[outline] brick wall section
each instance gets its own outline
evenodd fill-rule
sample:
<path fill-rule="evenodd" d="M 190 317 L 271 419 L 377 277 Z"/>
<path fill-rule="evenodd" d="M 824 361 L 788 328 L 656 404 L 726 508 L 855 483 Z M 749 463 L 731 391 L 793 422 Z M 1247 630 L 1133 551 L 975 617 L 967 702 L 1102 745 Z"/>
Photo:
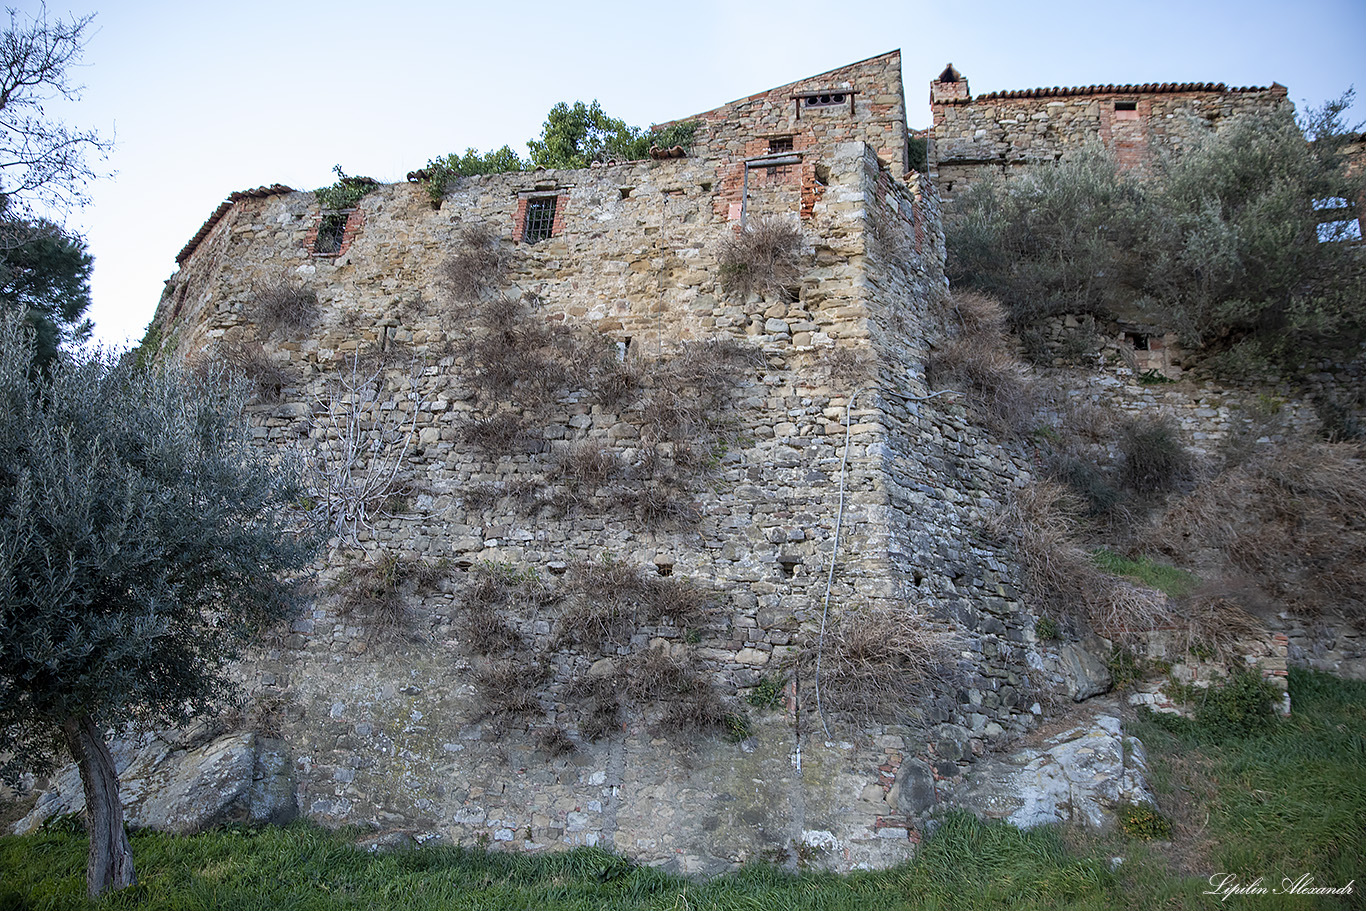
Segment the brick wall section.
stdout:
<path fill-rule="evenodd" d="M 1293 112 L 1285 87 L 1273 84 L 1270 88 L 1233 88 L 1204 84 L 1187 87 L 1166 85 L 1116 86 L 1000 92 L 972 98 L 966 79 L 950 82 L 931 82 L 932 134 L 928 149 L 929 167 L 942 197 L 948 202 L 984 171 L 1004 172 L 1033 163 L 1056 160 L 1068 147 L 1096 139 L 1113 149 L 1123 167 L 1144 168 L 1157 148 L 1180 149 L 1236 114 L 1279 111 L 1289 118 Z M 1136 111 L 1116 111 L 1116 104 L 1135 104 Z"/>
<path fill-rule="evenodd" d="M 327 213 L 319 212 L 312 220 L 310 228 L 303 240 L 303 247 L 313 256 L 336 257 L 345 255 L 365 224 L 365 214 L 363 208 L 357 207 L 347 212 L 347 220 L 343 228 L 343 235 L 338 250 L 333 253 L 315 253 L 317 238 L 323 219 Z"/>

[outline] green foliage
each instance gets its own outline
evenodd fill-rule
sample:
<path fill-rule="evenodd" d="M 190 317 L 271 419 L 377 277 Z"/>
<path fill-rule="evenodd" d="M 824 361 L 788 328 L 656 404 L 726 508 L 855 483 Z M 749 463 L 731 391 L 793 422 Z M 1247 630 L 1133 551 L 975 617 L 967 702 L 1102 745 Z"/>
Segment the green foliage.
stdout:
<path fill-rule="evenodd" d="M 594 162 L 610 160 L 636 160 L 647 158 L 651 144 L 664 148 L 679 145 L 690 146 L 697 128 L 696 122 L 687 121 L 674 124 L 655 134 L 627 125 L 624 121 L 607 115 L 596 100 L 587 105 L 578 100 L 571 106 L 563 102 L 556 104 L 548 114 L 540 138 L 528 141 L 531 166 L 555 169 L 577 169 L 587 167 Z"/>
<path fill-rule="evenodd" d="M 285 511 L 298 497 L 297 480 L 286 466 L 273 466 L 255 449 L 240 413 L 244 395 L 211 374 L 201 379 L 178 372 L 137 369 L 132 358 L 105 354 L 61 355 L 38 382 L 27 375 L 32 349 L 15 321 L 0 321 L 0 670 L 0 751 L 31 768 L 51 756 L 54 729 L 74 716 L 87 715 L 110 727 L 132 720 L 169 725 L 205 708 L 230 688 L 224 670 L 255 632 L 292 613 L 298 602 L 297 573 L 313 555 L 313 536 L 299 533 Z"/>
<path fill-rule="evenodd" d="M 525 170 L 527 165 L 510 146 L 505 145 L 499 149 L 481 154 L 475 148 L 467 148 L 463 155 L 452 153 L 429 161 L 424 169 L 425 175 L 422 182 L 434 205 L 439 205 L 450 185 L 459 177 L 509 172 Z"/>
<path fill-rule="evenodd" d="M 1166 839 L 1170 837 L 1172 830 L 1171 820 L 1150 806 L 1129 805 L 1121 808 L 1117 814 L 1120 829 L 1127 837 L 1145 840 Z"/>
<path fill-rule="evenodd" d="M 1197 702 L 1195 717 L 1197 729 L 1206 737 L 1215 741 L 1259 735 L 1270 729 L 1276 718 L 1274 706 L 1281 694 L 1255 670 L 1241 669 L 1225 681 L 1202 690 Z"/>
<path fill-rule="evenodd" d="M 1092 559 L 1096 566 L 1113 574 L 1132 578 L 1151 588 L 1155 588 L 1174 598 L 1181 598 L 1191 593 L 1200 581 L 1188 571 L 1156 562 L 1146 555 L 1131 559 L 1105 549 L 1092 552 Z"/>
<path fill-rule="evenodd" d="M 1041 317 L 1062 313 L 1141 317 L 1179 332 L 1186 343 L 1223 356 L 1213 363 L 1227 374 L 1272 367 L 1293 372 L 1320 358 L 1354 352 L 1366 338 L 1366 322 L 1359 303 L 1366 292 L 1366 264 L 1351 244 L 1320 242 L 1318 199 L 1360 199 L 1366 175 L 1348 170 L 1341 150 L 1354 131 L 1341 122 L 1344 98 L 1309 114 L 1305 126 L 1317 140 L 1309 144 L 1285 111 L 1235 117 L 1187 148 L 1158 161 L 1151 175 L 1118 171 L 1114 159 L 1098 147 L 1087 147 L 1053 165 L 1030 168 L 1009 179 L 978 182 L 958 199 L 946 226 L 950 278 L 997 295 L 1007 304 L 1016 330 L 1028 329 Z"/>
<path fill-rule="evenodd" d="M 1041 617 L 1036 621 L 1034 629 L 1035 635 L 1041 640 L 1058 640 L 1061 636 L 1061 631 L 1058 622 L 1048 617 Z"/>
<path fill-rule="evenodd" d="M 44 367 L 52 362 L 60 346 L 84 342 L 94 326 L 84 315 L 90 304 L 90 280 L 94 258 L 88 254 L 84 239 L 49 221 L 39 219 L 34 221 L 0 220 L 0 310 L 20 314 L 34 336 L 35 366 Z"/>
<path fill-rule="evenodd" d="M 701 124 L 697 121 L 679 121 L 644 134 L 640 137 L 644 142 L 643 152 L 638 146 L 632 149 L 631 159 L 648 157 L 650 147 L 656 147 L 660 149 L 671 149 L 679 145 L 686 151 L 690 151 L 695 139 L 696 133 Z"/>
<path fill-rule="evenodd" d="M 744 711 L 738 712 L 726 712 L 722 718 L 726 739 L 734 743 L 740 743 L 753 735 L 752 725 L 748 716 Z"/>
<path fill-rule="evenodd" d="M 781 675 L 767 675 L 760 678 L 759 682 L 749 694 L 747 700 L 753 707 L 764 709 L 774 709 L 782 707 L 784 703 L 787 680 Z"/>
<path fill-rule="evenodd" d="M 1143 679 L 1146 673 L 1146 666 L 1142 659 L 1131 650 L 1120 645 L 1112 648 L 1107 660 L 1107 666 L 1111 674 L 1113 687 L 1117 690 L 1127 687 Z"/>
<path fill-rule="evenodd" d="M 923 136 L 911 136 L 908 140 L 908 165 L 911 169 L 924 174 L 928 168 L 927 157 L 927 138 Z"/>
<path fill-rule="evenodd" d="M 323 210 L 344 210 L 352 208 L 367 194 L 379 186 L 378 182 L 368 177 L 346 175 L 338 163 L 332 167 L 338 181 L 327 187 L 320 188 L 314 192 Z"/>

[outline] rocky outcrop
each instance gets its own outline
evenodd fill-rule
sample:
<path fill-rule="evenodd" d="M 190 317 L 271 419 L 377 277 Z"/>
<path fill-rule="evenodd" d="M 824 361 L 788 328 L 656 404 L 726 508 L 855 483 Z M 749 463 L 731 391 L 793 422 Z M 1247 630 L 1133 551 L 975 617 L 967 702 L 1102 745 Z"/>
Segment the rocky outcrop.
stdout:
<path fill-rule="evenodd" d="M 237 732 L 202 742 L 176 742 L 150 736 L 133 740 L 117 740 L 110 745 L 120 777 L 120 794 L 126 821 L 132 827 L 186 834 L 223 824 L 239 823 L 258 824 L 287 822 L 297 815 L 291 759 L 281 741 L 252 732 Z M 48 790 L 40 796 L 33 810 L 13 828 L 16 835 L 37 831 L 50 817 L 83 811 L 85 803 L 78 770 L 72 763 L 55 776 Z"/>
<path fill-rule="evenodd" d="M 1077 716 L 1078 724 L 1042 740 L 1038 746 L 1026 748 L 1007 756 L 977 761 L 948 798 L 948 802 L 987 818 L 1001 818 L 1023 829 L 1059 822 L 1075 822 L 1098 828 L 1106 825 L 1115 809 L 1127 805 L 1156 805 L 1156 801 L 1146 783 L 1146 758 L 1142 742 L 1123 733 L 1117 707 L 1112 701 L 1096 700 L 1090 713 Z"/>

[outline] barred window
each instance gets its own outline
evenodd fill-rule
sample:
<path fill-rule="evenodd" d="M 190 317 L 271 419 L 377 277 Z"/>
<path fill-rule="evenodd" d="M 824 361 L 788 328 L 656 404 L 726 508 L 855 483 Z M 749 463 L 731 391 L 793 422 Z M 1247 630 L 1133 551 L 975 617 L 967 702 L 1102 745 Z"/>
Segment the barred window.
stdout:
<path fill-rule="evenodd" d="M 523 238 L 527 243 L 532 244 L 551 237 L 555 218 L 557 197 L 553 196 L 531 198 L 527 201 L 524 233 Z"/>
<path fill-rule="evenodd" d="M 348 216 L 346 212 L 323 213 L 319 226 L 314 248 L 314 252 L 321 255 L 334 255 L 340 252 L 343 243 Z"/>

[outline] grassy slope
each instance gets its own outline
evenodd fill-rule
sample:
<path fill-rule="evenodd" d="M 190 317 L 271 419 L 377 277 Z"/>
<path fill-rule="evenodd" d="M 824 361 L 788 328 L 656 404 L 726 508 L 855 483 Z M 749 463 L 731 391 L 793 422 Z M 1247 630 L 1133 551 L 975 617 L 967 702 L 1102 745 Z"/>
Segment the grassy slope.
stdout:
<path fill-rule="evenodd" d="M 1138 725 L 1150 748 L 1156 786 L 1176 825 L 1172 843 L 1129 842 L 1121 835 L 1043 829 L 1028 833 L 958 815 L 947 817 L 913 862 L 887 871 L 839 876 L 809 872 L 794 876 L 761 864 L 703 883 L 672 877 L 590 848 L 536 858 L 441 846 L 389 854 L 367 854 L 352 847 L 344 836 L 305 826 L 247 832 L 224 831 L 188 838 L 144 834 L 133 841 L 141 884 L 96 906 L 83 899 L 84 838 L 66 833 L 0 839 L 0 910 L 96 907 L 154 909 L 267 909 L 380 908 L 423 909 L 630 908 L 669 909 L 1096 908 L 1210 908 L 1221 902 L 1203 894 L 1210 872 L 1233 872 L 1245 883 L 1260 875 L 1273 887 L 1285 876 L 1312 874 L 1320 885 L 1342 885 L 1357 878 L 1356 894 L 1345 899 L 1236 896 L 1222 904 L 1244 908 L 1364 907 L 1366 871 L 1366 686 L 1297 670 L 1290 679 L 1297 713 L 1263 736 L 1214 742 L 1196 730 L 1177 734 L 1150 723 Z M 1111 873 L 1112 856 L 1125 860 Z"/>

